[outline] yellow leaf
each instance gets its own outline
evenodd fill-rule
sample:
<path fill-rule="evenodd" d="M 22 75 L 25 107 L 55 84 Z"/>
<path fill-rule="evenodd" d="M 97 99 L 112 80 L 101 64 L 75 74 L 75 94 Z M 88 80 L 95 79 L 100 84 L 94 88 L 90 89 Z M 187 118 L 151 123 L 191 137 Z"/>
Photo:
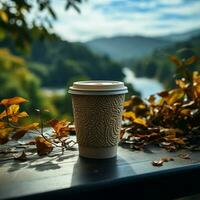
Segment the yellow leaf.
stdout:
<path fill-rule="evenodd" d="M 129 101 L 125 101 L 123 104 L 125 108 L 126 107 L 130 106 L 130 105 L 132 101 L 131 100 L 127 100 Z"/>
<path fill-rule="evenodd" d="M 14 98 L 4 99 L 0 102 L 0 105 L 8 106 L 9 105 L 16 104 L 20 104 L 26 102 L 27 102 L 27 100 L 21 97 L 12 97 Z"/>
<path fill-rule="evenodd" d="M 22 113 L 18 113 L 17 116 L 20 118 L 26 117 L 30 116 L 26 113 L 28 112 L 20 112 Z"/>
<path fill-rule="evenodd" d="M 134 120 L 136 117 L 135 113 L 134 113 L 130 111 L 131 112 L 124 112 L 123 115 L 124 118 L 129 119 L 133 121 L 134 121 Z"/>
<path fill-rule="evenodd" d="M 14 105 L 9 106 L 7 113 L 8 111 L 8 115 L 13 115 L 17 113 L 19 109 L 19 105 L 14 104 Z"/>
<path fill-rule="evenodd" d="M 175 90 L 171 90 L 169 93 L 169 96 L 165 99 L 168 104 L 171 105 L 172 105 L 177 101 L 184 97 L 185 94 L 183 90 L 181 89 L 173 89 Z"/>
<path fill-rule="evenodd" d="M 0 144 L 4 144 L 8 142 L 9 140 L 9 136 L 10 134 L 13 130 L 13 128 L 2 128 L 4 129 L 0 129 Z"/>
<path fill-rule="evenodd" d="M 135 120 L 134 118 L 134 123 L 141 124 L 139 125 L 147 126 L 147 123 L 145 119 L 140 118 L 136 118 Z"/>
<path fill-rule="evenodd" d="M 187 89 L 189 86 L 189 84 L 182 80 L 176 80 L 176 84 L 182 89 Z"/>
<path fill-rule="evenodd" d="M 35 139 L 36 142 L 37 152 L 39 156 L 46 155 L 50 153 L 53 149 L 53 147 L 51 143 L 43 138 L 42 136 L 37 136 Z"/>
<path fill-rule="evenodd" d="M 8 21 L 8 16 L 6 12 L 2 10 L 0 10 L 0 18 L 1 18 L 3 22 L 7 23 Z"/>

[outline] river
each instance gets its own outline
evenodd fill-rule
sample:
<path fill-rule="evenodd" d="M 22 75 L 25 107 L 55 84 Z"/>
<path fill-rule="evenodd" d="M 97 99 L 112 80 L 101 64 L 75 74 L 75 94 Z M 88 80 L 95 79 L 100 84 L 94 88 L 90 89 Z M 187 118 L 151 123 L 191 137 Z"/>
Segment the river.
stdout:
<path fill-rule="evenodd" d="M 133 87 L 141 93 L 142 98 L 146 98 L 150 95 L 161 91 L 163 90 L 163 88 L 162 84 L 157 81 L 158 80 L 146 78 L 136 77 L 133 71 L 126 67 L 123 70 L 124 76 L 125 74 L 124 82 L 132 84 Z M 42 88 L 43 93 L 48 96 L 57 95 L 63 95 L 66 93 L 66 89 L 64 88 L 59 88 L 57 89 L 53 88 Z"/>
<path fill-rule="evenodd" d="M 152 94 L 159 92 L 163 90 L 163 85 L 158 81 L 154 79 L 151 79 L 143 77 L 136 77 L 133 71 L 126 67 L 123 69 L 123 73 L 125 74 L 124 82 L 132 84 L 135 90 L 136 90 L 142 93 L 141 94 L 142 98 L 146 98 Z"/>

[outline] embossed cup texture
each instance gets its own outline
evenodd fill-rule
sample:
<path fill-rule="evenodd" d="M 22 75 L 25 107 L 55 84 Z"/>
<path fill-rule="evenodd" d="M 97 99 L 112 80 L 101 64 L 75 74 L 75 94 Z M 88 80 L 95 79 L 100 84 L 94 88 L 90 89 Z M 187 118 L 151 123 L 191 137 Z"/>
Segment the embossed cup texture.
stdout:
<path fill-rule="evenodd" d="M 77 139 L 79 146 L 99 148 L 106 147 L 112 147 L 117 145 L 118 139 L 119 134 L 121 126 L 121 121 L 123 108 L 123 104 L 125 95 L 121 94 L 119 95 L 72 95 L 72 99 L 74 116 L 75 125 L 76 129 Z"/>

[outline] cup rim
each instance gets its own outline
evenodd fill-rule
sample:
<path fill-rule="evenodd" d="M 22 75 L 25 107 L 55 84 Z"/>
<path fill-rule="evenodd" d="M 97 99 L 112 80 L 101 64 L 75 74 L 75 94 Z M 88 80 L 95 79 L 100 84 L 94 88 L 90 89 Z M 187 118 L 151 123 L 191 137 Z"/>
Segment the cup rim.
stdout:
<path fill-rule="evenodd" d="M 91 80 L 89 81 L 78 81 L 73 83 L 73 85 L 69 87 L 69 90 L 72 91 L 85 91 L 89 92 L 92 91 L 97 92 L 102 91 L 100 92 L 115 91 L 126 91 L 127 89 L 123 82 L 119 81 L 100 80 Z"/>

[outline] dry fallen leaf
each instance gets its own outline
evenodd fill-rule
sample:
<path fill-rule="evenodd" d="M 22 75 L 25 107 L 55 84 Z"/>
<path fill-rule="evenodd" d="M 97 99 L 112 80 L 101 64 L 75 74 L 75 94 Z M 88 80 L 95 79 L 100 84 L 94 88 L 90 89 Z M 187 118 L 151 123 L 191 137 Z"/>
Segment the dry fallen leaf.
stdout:
<path fill-rule="evenodd" d="M 165 162 L 173 161 L 175 160 L 171 157 L 167 157 L 160 159 L 163 160 Z"/>
<path fill-rule="evenodd" d="M 163 165 L 164 161 L 163 160 L 159 160 L 157 161 L 153 161 L 152 164 L 154 166 L 159 167 Z"/>
<path fill-rule="evenodd" d="M 43 138 L 42 136 L 37 136 L 35 139 L 36 142 L 37 152 L 39 156 L 46 155 L 50 153 L 53 149 L 53 147 L 51 143 Z"/>
<path fill-rule="evenodd" d="M 26 153 L 23 151 L 21 152 L 20 152 L 14 155 L 14 159 L 17 160 L 22 161 L 26 161 L 27 159 Z"/>
<path fill-rule="evenodd" d="M 190 155 L 186 153 L 182 153 L 178 155 L 180 158 L 185 159 L 190 159 Z"/>

